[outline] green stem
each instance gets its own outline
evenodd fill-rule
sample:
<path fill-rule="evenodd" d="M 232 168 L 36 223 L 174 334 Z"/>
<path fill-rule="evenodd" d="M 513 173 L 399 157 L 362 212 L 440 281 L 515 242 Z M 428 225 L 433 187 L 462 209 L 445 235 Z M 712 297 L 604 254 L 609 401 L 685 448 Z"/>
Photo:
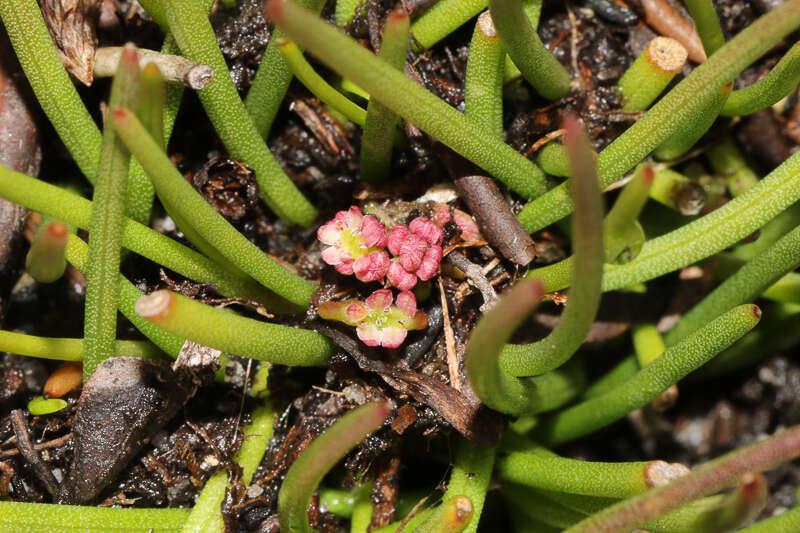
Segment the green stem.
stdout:
<path fill-rule="evenodd" d="M 761 521 L 741 530 L 740 533 L 793 533 L 800 530 L 800 507 L 796 507 L 781 514 Z"/>
<path fill-rule="evenodd" d="M 167 290 L 159 290 L 139 299 L 136 304 L 136 313 L 169 333 L 231 354 L 289 366 L 317 366 L 326 364 L 332 352 L 332 346 L 326 337 L 313 331 L 268 323 L 244 317 L 224 308 L 217 308 Z"/>
<path fill-rule="evenodd" d="M 565 119 L 565 140 L 571 163 L 573 196 L 576 200 L 577 209 L 572 220 L 572 245 L 574 252 L 573 272 L 568 304 L 554 330 L 545 339 L 526 345 L 507 345 L 501 350 L 499 362 L 502 371 L 518 377 L 539 375 L 559 367 L 575 353 L 583 342 L 595 318 L 601 295 L 601 282 L 605 253 L 603 243 L 603 211 L 602 200 L 595 173 L 593 155 L 588 139 L 579 127 L 576 117 Z"/>
<path fill-rule="evenodd" d="M 689 216 L 700 213 L 707 203 L 707 196 L 705 190 L 697 183 L 686 176 L 669 168 L 662 168 L 655 173 L 653 185 L 650 191 L 651 198 L 683 215 Z"/>
<path fill-rule="evenodd" d="M 654 156 L 661 160 L 673 160 L 683 155 L 691 149 L 694 145 L 711 127 L 717 118 L 722 107 L 730 94 L 732 85 L 730 84 L 722 88 L 699 113 L 693 116 L 691 121 L 687 121 L 678 127 L 675 132 L 654 151 Z"/>
<path fill-rule="evenodd" d="M 544 172 L 549 175 L 560 177 L 568 177 L 570 174 L 569 165 L 565 147 L 560 143 L 556 141 L 551 141 L 544 145 L 539 151 L 537 155 L 537 162 Z"/>
<path fill-rule="evenodd" d="M 696 468 L 690 473 L 675 480 L 669 484 L 652 490 L 614 505 L 586 519 L 565 531 L 565 533 L 620 533 L 632 530 L 693 500 L 718 491 L 734 484 L 747 472 L 757 472 L 772 468 L 779 464 L 793 459 L 800 455 L 800 426 L 794 426 L 782 432 L 743 448 L 736 450 Z"/>
<path fill-rule="evenodd" d="M 81 171 L 92 184 L 96 184 L 101 153 L 102 135 L 80 98 L 58 55 L 36 0 L 9 0 L 0 2 L 0 15 L 26 77 L 39 103 Z M 148 178 L 132 164 L 130 182 L 126 199 L 126 210 L 129 216 L 142 223 L 148 222 L 154 192 Z"/>
<path fill-rule="evenodd" d="M 262 198 L 273 211 L 285 220 L 305 226 L 311 225 L 317 215 L 317 211 L 304 197 L 283 171 L 257 131 L 244 106 L 230 77 L 227 66 L 217 43 L 215 35 L 202 4 L 194 0 L 163 0 L 162 5 L 171 30 L 184 55 L 195 62 L 207 64 L 214 69 L 214 78 L 198 95 L 219 136 L 232 156 L 247 163 L 255 172 Z"/>
<path fill-rule="evenodd" d="M 141 92 L 136 114 L 143 126 L 162 151 L 166 151 L 165 137 L 171 133 L 174 117 L 169 117 L 170 123 L 166 125 L 164 116 L 166 92 L 165 84 L 160 72 L 155 65 L 149 64 L 142 71 Z M 231 263 L 200 235 L 195 228 L 182 217 L 178 210 L 174 208 L 167 198 L 159 197 L 162 205 L 189 242 L 210 259 L 233 273 L 242 277 L 248 276 Z"/>
<path fill-rule="evenodd" d="M 800 227 L 797 227 L 768 248 L 760 255 L 748 262 L 716 288 L 688 312 L 684 314 L 676 326 L 666 334 L 666 343 L 669 345 L 689 335 L 701 327 L 707 321 L 718 316 L 739 304 L 756 299 L 762 292 L 785 274 L 800 266 Z"/>
<path fill-rule="evenodd" d="M 800 0 L 789 0 L 760 18 L 728 42 L 662 98 L 646 113 L 599 154 L 598 169 L 601 189 L 608 186 L 637 164 L 653 150 L 705 108 L 710 100 L 741 71 L 800 25 Z M 573 207 L 566 184 L 561 184 L 525 206 L 519 216 L 522 225 L 532 233 L 568 215 Z"/>
<path fill-rule="evenodd" d="M 734 198 L 757 183 L 758 179 L 756 174 L 748 165 L 746 160 L 733 139 L 729 136 L 722 141 L 711 147 L 706 153 L 713 169 L 716 173 L 720 174 L 726 179 L 728 190 Z"/>
<path fill-rule="evenodd" d="M 415 20 L 411 27 L 411 33 L 414 39 L 422 48 L 426 49 L 431 47 L 460 27 L 487 7 L 489 0 L 439 0 L 418 17 Z"/>
<path fill-rule="evenodd" d="M 705 379 L 737 371 L 754 365 L 777 351 L 786 350 L 800 342 L 800 329 L 796 327 L 800 313 L 800 305 L 794 304 L 773 304 L 765 308 L 762 321 L 757 328 L 750 332 L 734 345 L 721 353 L 692 376 L 701 379 Z"/>
<path fill-rule="evenodd" d="M 490 0 L 489 5 L 493 21 L 504 47 L 525 78 L 542 97 L 552 100 L 560 99 L 570 91 L 570 76 L 566 69 L 558 62 L 544 45 L 533 27 L 525 15 L 521 0 Z"/>
<path fill-rule="evenodd" d="M 357 7 L 366 5 L 365 0 L 336 0 L 334 19 L 338 27 L 345 27 L 350 23 L 356 14 Z"/>
<path fill-rule="evenodd" d="M 667 37 L 656 37 L 650 41 L 643 51 L 625 72 L 618 82 L 618 87 L 622 94 L 623 100 L 623 110 L 630 111 L 647 109 L 663 91 L 674 77 L 683 67 L 688 56 L 686 49 L 678 42 Z"/>
<path fill-rule="evenodd" d="M 360 172 L 362 180 L 370 182 L 382 182 L 388 177 L 391 166 L 393 138 L 397 121 L 397 115 L 378 101 L 370 100 L 368 104 L 366 117 L 363 130 L 360 157 Z M 384 28 L 379 57 L 398 70 L 402 71 L 406 61 L 409 39 L 409 20 L 408 15 L 403 8 L 392 11 L 388 16 Z"/>
<path fill-rule="evenodd" d="M 239 232 L 221 215 L 214 210 L 180 174 L 166 155 L 152 139 L 133 114 L 124 109 L 117 108 L 112 110 L 113 124 L 126 144 L 142 163 L 152 180 L 160 197 L 164 198 L 172 208 L 208 242 L 232 263 L 278 295 L 301 307 L 307 307 L 316 285 L 292 273 L 265 254 Z"/>
<path fill-rule="evenodd" d="M 502 489 L 502 493 L 505 499 L 509 500 L 518 510 L 531 519 L 538 520 L 547 525 L 563 529 L 581 520 L 585 516 L 580 513 L 559 504 L 526 487 L 518 485 L 510 485 Z"/>
<path fill-rule="evenodd" d="M 497 460 L 497 471 L 502 478 L 508 481 L 537 489 L 608 498 L 626 498 L 643 493 L 686 472 L 686 467 L 661 461 L 623 462 L 606 462 L 586 461 L 561 457 L 545 448 L 535 444 L 531 444 L 525 451 L 515 451 Z"/>
<path fill-rule="evenodd" d="M 603 222 L 603 239 L 605 247 L 605 260 L 609 263 L 616 263 L 620 258 L 622 253 L 627 250 L 628 256 L 624 262 L 631 260 L 637 255 L 644 240 L 644 233 L 637 220 L 649 197 L 654 181 L 654 173 L 651 165 L 645 164 L 638 168 L 633 178 L 622 190 L 612 208 L 607 214 Z"/>
<path fill-rule="evenodd" d="M 51 283 L 61 278 L 66 266 L 64 255 L 69 228 L 61 222 L 42 217 L 26 257 L 26 270 L 32 278 L 41 283 Z"/>
<path fill-rule="evenodd" d="M 649 403 L 670 386 L 704 364 L 715 355 L 732 344 L 756 325 L 760 317 L 760 310 L 755 305 L 743 305 L 734 308 L 668 349 L 659 357 L 629 380 L 613 390 L 585 401 L 541 420 L 533 430 L 537 440 L 552 445 L 560 444 L 590 433 L 623 417 L 631 411 Z"/>
<path fill-rule="evenodd" d="M 713 54 L 725 44 L 725 38 L 722 32 L 714 5 L 711 0 L 686 0 L 686 6 L 694 22 L 706 53 L 709 57 Z"/>
<path fill-rule="evenodd" d="M 527 411 L 534 403 L 531 387 L 523 380 L 510 375 L 502 370 L 498 357 L 499 353 L 514 331 L 534 309 L 543 295 L 541 283 L 536 279 L 518 283 L 498 301 L 494 307 L 480 318 L 470 337 L 465 356 L 465 363 L 470 383 L 481 401 L 491 408 L 504 413 L 519 414 Z"/>
<path fill-rule="evenodd" d="M 294 42 L 285 37 L 277 39 L 276 43 L 293 75 L 313 94 L 324 103 L 340 113 L 357 125 L 364 126 L 366 119 L 366 110 L 354 103 L 326 82 L 313 68 L 305 58 L 302 52 Z"/>
<path fill-rule="evenodd" d="M 485 11 L 478 17 L 470 44 L 466 70 L 464 88 L 465 92 L 464 115 L 498 139 L 503 139 L 503 106 L 502 95 L 505 51 L 496 31 L 489 12 Z"/>
<path fill-rule="evenodd" d="M 500 140 L 487 136 L 484 130 L 456 110 L 342 33 L 336 28 L 293 3 L 280 0 L 268 0 L 266 7 L 267 15 L 293 39 L 338 73 L 356 83 L 382 104 L 485 170 L 522 196 L 533 197 L 545 191 L 545 177 L 538 167 Z"/>
<path fill-rule="evenodd" d="M 347 413 L 308 445 L 290 467 L 282 483 L 278 497 L 278 512 L 281 530 L 287 533 L 311 533 L 312 529 L 309 525 L 307 510 L 311 497 L 325 474 L 353 448 L 368 435 L 380 427 L 391 412 L 392 406 L 387 402 L 365 404 Z"/>
<path fill-rule="evenodd" d="M 543 0 L 522 0 L 523 10 L 534 31 L 538 28 L 542 7 Z M 504 64 L 505 62 L 503 78 L 506 87 L 522 78 L 522 74 L 511 58 L 506 54 Z"/>
<path fill-rule="evenodd" d="M 94 190 L 93 203 L 89 226 L 89 243 L 84 320 L 84 348 L 83 363 L 84 381 L 88 380 L 97 365 L 114 355 L 114 343 L 116 338 L 117 312 L 119 294 L 117 281 L 121 256 L 123 224 L 125 217 L 125 196 L 131 155 L 109 122 L 104 129 L 97 180 Z M 122 52 L 116 74 L 113 80 L 109 102 L 110 106 L 135 107 L 139 82 L 138 57 L 134 45 L 126 45 Z"/>
<path fill-rule="evenodd" d="M 86 533 L 146 533 L 154 530 L 160 532 L 175 532 L 179 531 L 188 514 L 188 509 L 172 508 L 168 509 L 150 508 L 145 509 L 100 507 L 0 501 L 0 528 L 9 531 L 24 531 L 30 533 L 50 533 L 54 531 L 71 531 L 79 530 Z"/>
<path fill-rule="evenodd" d="M 350 533 L 368 533 L 371 522 L 374 507 L 371 500 L 371 496 L 373 487 L 372 483 L 364 483 L 358 490 L 354 503 L 352 511 Z M 320 491 L 320 501 L 322 505 L 323 499 L 324 491 Z M 335 513 L 328 504 L 329 511 Z"/>
<path fill-rule="evenodd" d="M 83 339 L 77 338 L 58 338 L 29 335 L 0 330 L 0 351 L 12 353 L 25 356 L 55 360 L 72 361 L 81 361 L 83 352 Z M 161 356 L 162 352 L 149 342 L 145 341 L 137 341 L 115 340 L 114 355 L 118 356 L 125 355 L 153 359 Z"/>
<path fill-rule="evenodd" d="M 632 339 L 637 359 L 641 368 L 648 365 L 658 358 L 665 350 L 665 345 L 663 340 L 655 325 L 651 323 L 647 323 L 634 326 L 632 330 Z"/>
<path fill-rule="evenodd" d="M 133 220 L 127 219 L 123 225 L 122 246 L 194 281 L 214 284 L 222 295 L 229 296 L 244 296 L 263 303 L 278 312 L 296 312 L 297 308 L 277 297 L 253 281 L 232 274 L 197 252 Z M 92 202 L 58 187 L 11 170 L 0 165 L 0 197 L 83 229 L 88 229 L 92 206 Z"/>
<path fill-rule="evenodd" d="M 757 82 L 745 88 L 733 91 L 720 112 L 721 116 L 737 116 L 748 115 L 773 105 L 792 92 L 800 82 L 800 44 L 795 43 L 766 76 Z"/>
<path fill-rule="evenodd" d="M 136 108 L 136 113 L 145 128 L 161 149 L 166 150 L 164 119 L 164 111 L 166 103 L 166 86 L 162 73 L 154 63 L 149 63 L 141 70 L 140 89 L 139 97 Z"/>
<path fill-rule="evenodd" d="M 710 213 L 669 233 L 645 242 L 638 256 L 631 262 L 621 265 L 606 265 L 603 281 L 603 290 L 608 291 L 628 287 L 660 276 L 711 256 L 743 239 L 765 224 L 800 198 L 800 180 L 795 179 L 800 171 L 800 155 L 794 154 L 766 177 L 737 197 Z M 560 262 L 542 269 L 533 270 L 529 275 L 543 280 L 546 292 L 560 290 L 569 285 L 569 278 L 562 268 L 557 268 Z"/>
<path fill-rule="evenodd" d="M 443 501 L 449 501 L 460 495 L 466 496 L 472 503 L 473 510 L 471 519 L 463 531 L 467 533 L 475 533 L 477 530 L 487 492 L 491 479 L 495 459 L 496 447 L 474 445 L 467 440 L 459 437 L 456 446 L 454 464 L 447 487 L 447 491 L 443 496 Z"/>
<path fill-rule="evenodd" d="M 470 522 L 473 512 L 473 505 L 469 498 L 465 496 L 457 496 L 449 500 L 445 501 L 436 508 L 425 521 L 412 530 L 415 533 L 462 533 Z"/>
<path fill-rule="evenodd" d="M 152 324 L 138 315 L 135 310 L 135 303 L 143 294 L 126 278 L 122 274 L 118 274 L 119 294 L 118 309 L 134 326 L 154 344 L 173 358 L 177 357 L 186 340 L 173 335 Z M 88 245 L 75 235 L 70 234 L 68 244 L 65 252 L 67 261 L 82 273 L 86 271 L 88 260 Z"/>
<path fill-rule="evenodd" d="M 293 77 L 292 73 L 277 45 L 277 40 L 286 36 L 282 30 L 275 28 L 265 51 L 253 82 L 246 96 L 244 104 L 259 134 L 266 139 Z M 319 14 L 325 3 L 325 0 L 297 0 L 299 4 Z"/>

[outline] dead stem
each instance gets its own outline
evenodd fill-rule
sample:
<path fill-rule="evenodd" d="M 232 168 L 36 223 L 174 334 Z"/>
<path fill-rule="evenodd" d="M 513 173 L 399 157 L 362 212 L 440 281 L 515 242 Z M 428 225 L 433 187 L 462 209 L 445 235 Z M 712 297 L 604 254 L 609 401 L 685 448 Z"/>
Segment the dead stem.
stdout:
<path fill-rule="evenodd" d="M 198 91 L 206 87 L 213 79 L 213 69 L 207 65 L 196 63 L 182 56 L 162 54 L 154 50 L 138 49 L 139 63 L 141 68 L 150 63 L 156 64 L 167 82 L 181 83 L 194 90 Z M 103 47 L 96 50 L 94 65 L 94 77 L 111 77 L 116 71 L 123 47 Z"/>
<path fill-rule="evenodd" d="M 447 357 L 448 368 L 451 386 L 460 391 L 461 387 L 461 383 L 458 360 L 455 348 L 455 341 L 450 319 L 447 300 L 443 285 L 440 276 L 437 281 L 440 293 L 442 311 L 443 315 Z"/>
<path fill-rule="evenodd" d="M 38 479 L 40 480 L 49 494 L 53 497 L 58 487 L 58 483 L 52 473 L 43 461 L 34 447 L 29 434 L 25 415 L 23 409 L 16 409 L 12 411 L 10 416 L 12 428 L 17 439 L 17 447 L 20 453 L 31 466 Z"/>

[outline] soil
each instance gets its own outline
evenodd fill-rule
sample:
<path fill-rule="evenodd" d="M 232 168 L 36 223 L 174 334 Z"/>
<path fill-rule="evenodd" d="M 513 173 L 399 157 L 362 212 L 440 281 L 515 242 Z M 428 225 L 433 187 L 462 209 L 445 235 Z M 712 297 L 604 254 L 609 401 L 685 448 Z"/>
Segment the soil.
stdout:
<path fill-rule="evenodd" d="M 369 400 L 391 399 L 398 408 L 392 422 L 364 441 L 325 481 L 326 486 L 349 488 L 366 473 L 375 477 L 373 526 L 392 522 L 399 492 L 440 489 L 446 480 L 451 453 L 447 437 L 459 432 L 476 441 L 497 441 L 507 420 L 480 406 L 468 387 L 461 393 L 450 387 L 445 329 L 451 324 L 456 357 L 463 359 L 466 340 L 480 315 L 483 295 L 466 283 L 462 272 L 444 262 L 441 279 L 449 313 L 444 321 L 439 285 L 430 283 L 430 296 L 419 304 L 431 317 L 428 329 L 412 333 L 403 349 L 372 351 L 355 341 L 351 330 L 327 328 L 339 347 L 327 369 L 272 368 L 268 384 L 279 416 L 267 454 L 250 487 L 233 490 L 222 506 L 231 531 L 273 531 L 280 482 L 296 456 L 344 412 Z M 693 465 L 800 421 L 800 368 L 790 351 L 768 354 L 757 367 L 707 382 L 681 384 L 678 404 L 662 414 L 646 408 L 605 430 L 558 450 L 568 456 L 607 461 L 641 460 L 654 457 Z M 434 142 L 411 126 L 409 148 L 395 156 L 392 181 L 380 186 L 364 185 L 358 175 L 359 131 L 344 128 L 296 81 L 291 87 L 269 139 L 270 148 L 293 180 L 321 213 L 320 222 L 356 202 L 385 219 L 402 222 L 431 211 L 431 199 L 455 198 L 448 162 Z M 556 103 L 541 101 L 525 84 L 512 87 L 505 102 L 505 140 L 524 154 L 542 137 L 560 128 L 562 117 L 571 110 L 582 118 L 597 150 L 608 144 L 637 117 L 621 111 L 614 84 L 654 33 L 644 23 L 639 2 L 629 1 L 627 13 L 612 2 L 567 2 L 546 1 L 538 32 L 558 60 L 579 80 L 578 88 Z M 203 386 L 163 428 L 145 436 L 150 440 L 94 499 L 102 506 L 190 506 L 210 474 L 227 466 L 241 443 L 241 429 L 258 403 L 243 393 L 247 380 L 256 373 L 256 364 L 234 357 L 226 371 L 228 383 Z M 187 91 L 168 152 L 185 176 L 213 206 L 260 248 L 321 284 L 316 302 L 345 294 L 365 296 L 365 290 L 323 264 L 315 228 L 300 229 L 283 224 L 259 202 L 253 172 L 241 162 L 229 159 L 195 97 Z M 17 452 L 10 411 L 26 406 L 58 364 L 4 353 L 0 358 L 0 498 L 33 502 L 53 501 L 35 468 Z M 43 286 L 16 272 L 16 285 L 4 307 L 3 329 L 48 336 L 81 337 L 84 281 L 72 270 L 58 283 Z M 625 333 L 635 321 L 656 321 L 667 311 L 682 281 L 677 272 L 650 283 L 647 295 L 607 294 L 583 354 L 593 375 L 599 375 L 630 349 Z M 800 102 L 792 95 L 781 113 L 760 113 L 739 121 L 719 120 L 700 147 L 733 132 L 760 172 L 770 171 L 800 144 Z M 269 35 L 259 1 L 245 0 L 236 8 L 217 6 L 212 21 L 235 83 L 243 95 L 252 81 Z M 431 50 L 410 54 L 408 74 L 455 108 L 463 109 L 463 82 L 471 28 L 469 23 Z M 55 414 L 27 419 L 30 435 L 47 470 L 61 483 L 74 456 L 76 412 L 80 389 L 66 396 L 69 406 Z M 128 40 L 149 48 L 158 48 L 159 30 L 133 2 L 107 0 L 98 34 L 101 45 L 119 45 Z M 173 286 L 200 299 L 217 298 L 213 287 L 198 286 L 131 253 L 124 259 L 123 272 L 144 291 Z M 459 249 L 465 258 L 482 268 L 498 294 L 526 272 L 488 244 Z M 79 173 L 48 123 L 41 116 L 42 179 L 80 179 Z M 771 492 L 763 517 L 793 505 L 800 469 L 786 464 L 768 474 Z M 769 1 L 717 0 L 725 33 L 734 35 L 769 7 Z M 533 235 L 537 256 L 531 266 L 553 262 L 569 254 L 567 239 L 557 225 Z M 519 341 L 535 339 L 551 328 L 561 307 L 555 304 L 541 310 Z M 101 81 L 80 90 L 89 109 L 99 118 L 108 83 Z M 787 43 L 767 54 L 739 78 L 742 84 L 757 78 L 780 58 Z M 484 516 L 486 530 L 506 530 L 501 500 L 491 496 Z M 338 531 L 347 522 L 317 507 L 311 514 L 312 524 L 323 531 Z M 371 30 L 367 15 L 357 17 L 346 30 L 370 47 Z M 159 206 L 152 226 L 186 244 Z M 25 256 L 23 248 L 0 249 L 0 265 Z M 374 0 L 369 10 L 381 20 L 395 2 Z M 122 317 L 119 338 L 142 338 Z M 459 241 L 456 227 L 446 227 L 446 244 Z M 708 284 L 691 289 L 696 300 L 709 290 Z M 503 191 L 514 210 L 522 207 L 518 199 Z M 301 325 L 322 328 L 318 321 Z M 330 4 L 322 14 L 332 16 Z"/>

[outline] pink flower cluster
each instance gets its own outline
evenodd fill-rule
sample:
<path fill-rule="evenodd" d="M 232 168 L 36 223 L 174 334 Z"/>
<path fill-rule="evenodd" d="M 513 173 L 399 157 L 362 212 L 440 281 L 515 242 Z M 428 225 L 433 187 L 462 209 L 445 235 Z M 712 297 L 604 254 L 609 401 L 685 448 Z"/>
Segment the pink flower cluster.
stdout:
<path fill-rule="evenodd" d="M 410 330 L 424 329 L 427 325 L 428 317 L 423 311 L 417 309 L 416 299 L 413 293 L 407 290 L 400 292 L 394 300 L 391 289 L 381 289 L 374 292 L 363 301 L 354 299 L 338 302 L 324 302 L 319 306 L 318 313 L 323 319 L 339 321 L 357 328 L 356 333 L 360 340 L 369 346 L 382 346 L 388 348 L 397 348 L 402 344 Z"/>
<path fill-rule="evenodd" d="M 386 278 L 388 284 L 404 291 L 413 288 L 419 280 L 428 280 L 438 273 L 442 256 L 443 230 L 435 223 L 424 217 L 417 217 L 408 225 L 397 225 L 387 232 L 386 227 L 371 215 L 364 216 L 357 206 L 353 206 L 347 211 L 341 211 L 331 220 L 318 229 L 318 240 L 329 246 L 321 252 L 323 261 L 335 267 L 337 271 L 345 275 L 354 274 L 357 279 L 364 282 L 378 281 Z"/>

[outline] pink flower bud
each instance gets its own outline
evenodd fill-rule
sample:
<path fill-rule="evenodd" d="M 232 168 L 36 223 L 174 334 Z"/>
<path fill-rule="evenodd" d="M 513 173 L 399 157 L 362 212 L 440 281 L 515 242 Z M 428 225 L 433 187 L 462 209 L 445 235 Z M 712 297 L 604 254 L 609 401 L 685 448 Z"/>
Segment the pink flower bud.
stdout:
<path fill-rule="evenodd" d="M 388 312 L 392 303 L 393 299 L 392 291 L 389 289 L 380 289 L 373 292 L 364 302 L 371 311 L 382 312 Z"/>
<path fill-rule="evenodd" d="M 398 256 L 400 263 L 406 271 L 413 272 L 418 268 L 422 261 L 428 245 L 422 238 L 416 235 L 410 234 L 405 239 L 399 249 Z"/>
<path fill-rule="evenodd" d="M 396 299 L 396 306 L 410 318 L 416 314 L 417 308 L 416 298 L 413 292 L 409 290 L 404 290 L 399 293 Z"/>
<path fill-rule="evenodd" d="M 432 217 L 433 222 L 442 227 L 451 220 L 450 210 L 449 206 L 445 205 L 439 205 L 436 209 Z"/>
<path fill-rule="evenodd" d="M 383 279 L 386 275 L 389 267 L 390 261 L 387 253 L 383 251 L 378 252 L 374 252 L 368 255 L 362 256 L 355 260 L 352 264 L 352 271 L 358 280 L 366 283 L 376 281 Z"/>
<path fill-rule="evenodd" d="M 354 303 L 347 306 L 346 311 L 346 316 L 348 321 L 352 324 L 357 324 L 367 317 L 368 313 L 367 308 L 363 305 L 359 303 Z"/>
<path fill-rule="evenodd" d="M 396 261 L 391 261 L 387 274 L 387 279 L 392 286 L 402 290 L 407 290 L 413 288 L 417 282 L 417 278 L 416 274 L 408 272 Z"/>
<path fill-rule="evenodd" d="M 409 225 L 410 232 L 422 238 L 427 244 L 440 246 L 443 242 L 444 236 L 443 230 L 433 222 L 424 217 L 416 217 Z"/>
<path fill-rule="evenodd" d="M 409 235 L 408 227 L 404 225 L 398 225 L 391 228 L 389 232 L 388 244 L 388 248 L 391 254 L 398 255 L 401 247 L 403 243 Z"/>
<path fill-rule="evenodd" d="M 454 220 L 460 231 L 462 239 L 467 242 L 472 242 L 482 240 L 482 237 L 479 229 L 477 225 L 470 215 L 458 209 L 454 209 L 453 216 Z"/>
<path fill-rule="evenodd" d="M 440 246 L 432 246 L 426 251 L 422 261 L 416 271 L 416 275 L 422 280 L 426 281 L 432 278 L 439 271 L 441 260 L 444 252 Z"/>
<path fill-rule="evenodd" d="M 370 215 L 363 217 L 361 225 L 361 236 L 366 246 L 371 247 L 382 248 L 386 247 L 388 237 L 386 227 L 374 217 Z"/>

